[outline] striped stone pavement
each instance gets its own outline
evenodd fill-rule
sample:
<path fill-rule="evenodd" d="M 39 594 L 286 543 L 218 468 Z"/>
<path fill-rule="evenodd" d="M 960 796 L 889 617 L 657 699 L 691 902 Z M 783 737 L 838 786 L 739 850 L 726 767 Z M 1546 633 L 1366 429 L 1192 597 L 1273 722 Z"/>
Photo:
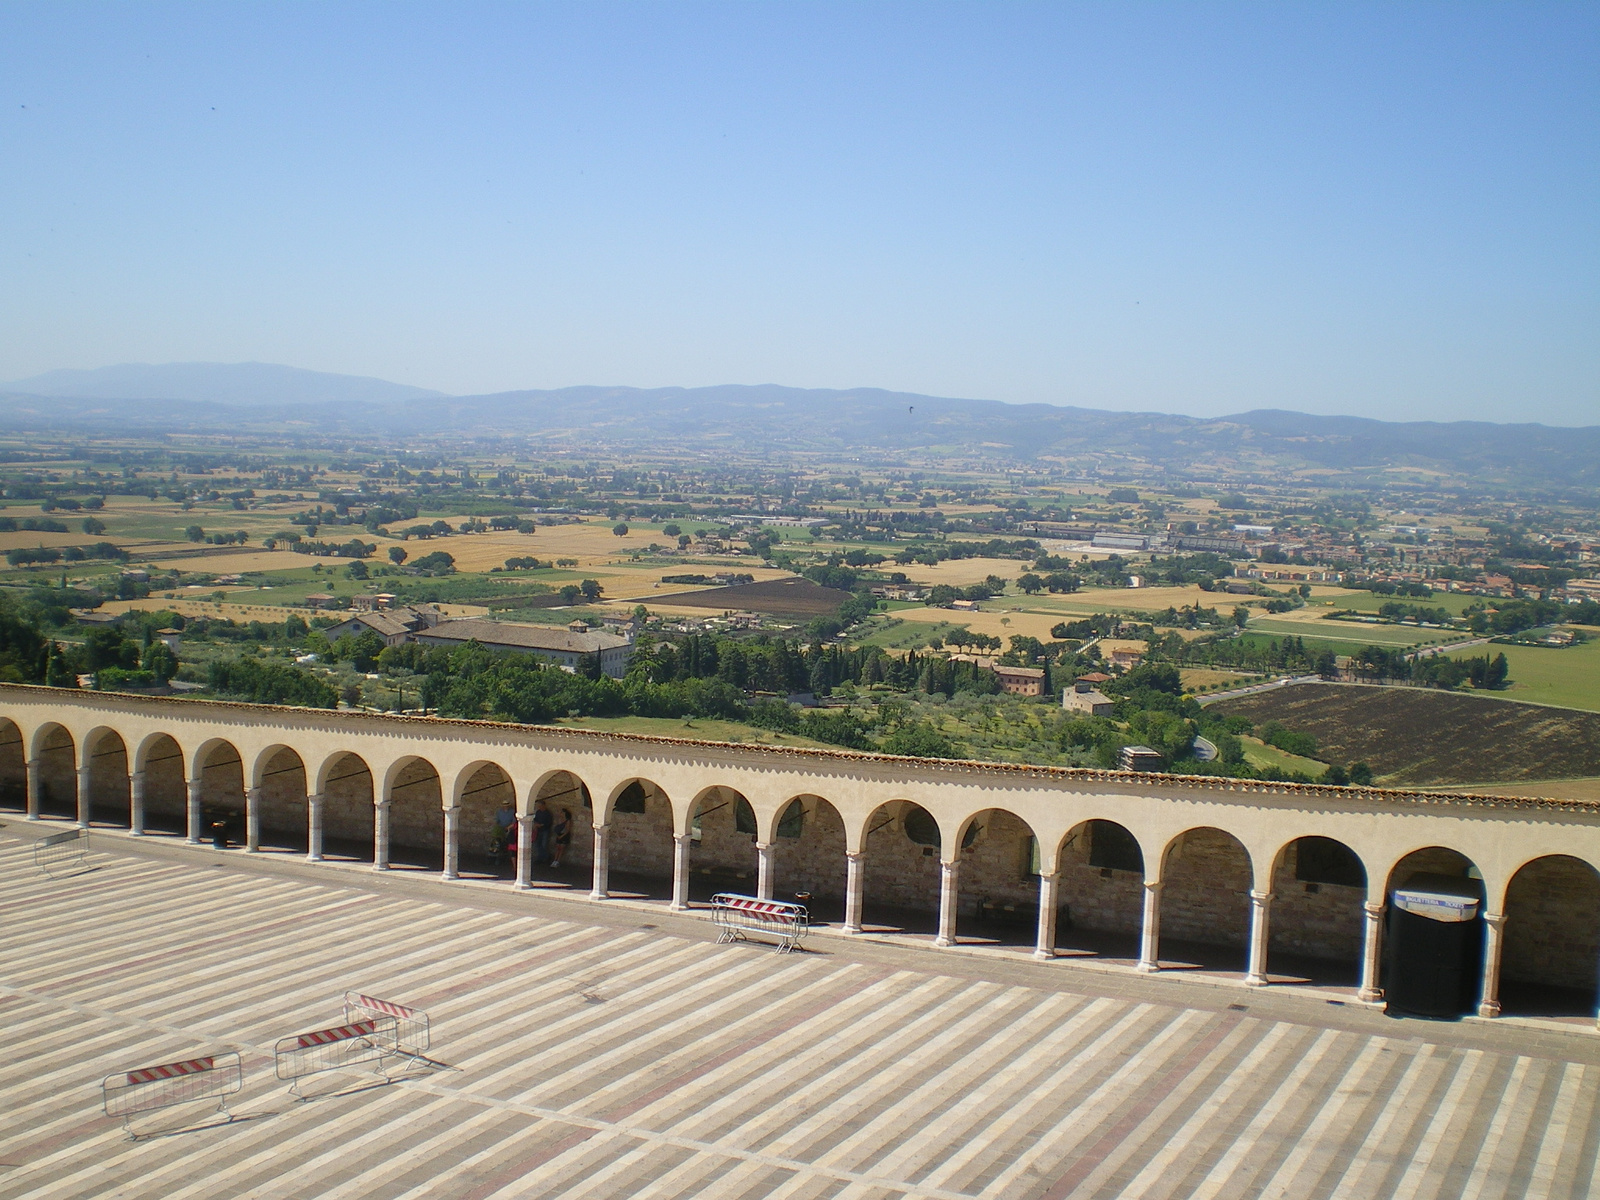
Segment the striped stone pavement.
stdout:
<path fill-rule="evenodd" d="M 1429 1024 L 1389 1022 L 1382 1033 L 1205 1008 L 942 973 L 936 954 L 901 956 L 927 965 L 910 969 L 833 942 L 803 956 L 712 943 L 709 927 L 648 928 L 648 916 L 605 910 L 609 924 L 586 921 L 584 906 L 544 900 L 531 915 L 362 882 L 334 871 L 291 873 L 177 848 L 156 855 L 106 841 L 92 873 L 56 883 L 39 876 L 24 842 L 0 836 L 0 1198 L 160 1197 L 164 1200 L 544 1197 L 745 1200 L 1118 1197 L 1124 1200 L 1373 1197 L 1437 1200 L 1592 1196 L 1600 1137 L 1600 1057 L 1517 1053 L 1432 1036 Z M 271 1073 L 274 1039 L 339 1023 L 347 986 L 427 1009 L 434 1020 L 434 1055 L 450 1069 L 408 1072 L 388 1086 L 367 1068 L 311 1079 L 312 1101 L 296 1103 Z M 226 1049 L 242 1052 L 248 1073 L 229 1125 L 196 1106 L 136 1118 L 137 1143 L 99 1112 L 101 1075 Z"/>

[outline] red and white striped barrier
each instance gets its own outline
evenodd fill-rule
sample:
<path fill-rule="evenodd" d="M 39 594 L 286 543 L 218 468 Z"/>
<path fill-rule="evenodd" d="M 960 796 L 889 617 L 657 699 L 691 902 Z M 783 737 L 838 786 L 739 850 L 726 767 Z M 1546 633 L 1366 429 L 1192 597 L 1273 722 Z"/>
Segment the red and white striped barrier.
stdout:
<path fill-rule="evenodd" d="M 241 1056 L 235 1052 L 225 1052 L 216 1055 L 134 1069 L 109 1075 L 102 1081 L 103 1109 L 107 1117 L 122 1117 L 125 1129 L 132 1115 L 197 1100 L 219 1098 L 219 1111 L 228 1114 L 226 1097 L 241 1091 L 243 1077 Z"/>
<path fill-rule="evenodd" d="M 376 997 L 348 990 L 344 995 L 344 1017 L 348 1021 L 385 1016 L 393 1017 L 397 1023 L 398 1048 L 400 1053 L 416 1058 L 426 1054 L 431 1048 L 431 1032 L 428 1014 L 420 1010 Z"/>
<path fill-rule="evenodd" d="M 736 894 L 720 893 L 713 896 L 711 902 L 712 918 L 719 928 L 718 944 L 747 939 L 749 933 L 762 933 L 776 938 L 778 953 L 791 952 L 807 934 L 809 926 L 809 912 L 804 905 Z"/>
<path fill-rule="evenodd" d="M 399 1043 L 396 1018 L 388 1014 L 339 1026 L 286 1037 L 277 1041 L 274 1047 L 274 1066 L 277 1079 L 292 1081 L 291 1092 L 297 1094 L 298 1080 L 311 1074 L 342 1069 L 366 1063 L 377 1063 L 376 1071 L 382 1072 L 382 1059 L 398 1052 Z"/>

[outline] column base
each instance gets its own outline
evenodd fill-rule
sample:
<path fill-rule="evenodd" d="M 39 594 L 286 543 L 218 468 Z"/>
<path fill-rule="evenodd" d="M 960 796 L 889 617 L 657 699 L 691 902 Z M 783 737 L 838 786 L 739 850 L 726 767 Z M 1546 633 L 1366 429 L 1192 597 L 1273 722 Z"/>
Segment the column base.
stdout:
<path fill-rule="evenodd" d="M 1501 1012 L 1501 1005 L 1497 1002 L 1480 1003 L 1477 1007 L 1477 1015 L 1481 1018 L 1495 1018 L 1499 1016 Z"/>
<path fill-rule="evenodd" d="M 690 905 L 686 903 L 682 904 L 674 902 L 669 905 L 668 911 L 675 912 L 685 912 L 690 910 Z"/>
<path fill-rule="evenodd" d="M 863 927 L 859 925 L 847 925 L 842 926 L 842 933 L 849 935 L 856 935 L 864 933 Z"/>
<path fill-rule="evenodd" d="M 514 890 L 520 892 L 528 892 L 534 890 L 531 884 L 519 881 L 514 884 Z"/>
<path fill-rule="evenodd" d="M 947 948 L 956 945 L 956 940 L 942 937 L 936 937 L 933 946 L 941 948 Z"/>
<path fill-rule="evenodd" d="M 145 831 L 141 830 L 131 829 L 129 831 L 129 837 L 140 837 L 145 836 Z"/>
<path fill-rule="evenodd" d="M 589 900 L 600 901 L 609 900 L 609 891 L 600 891 L 592 890 L 588 895 Z"/>
<path fill-rule="evenodd" d="M 30 821 L 37 821 L 41 820 L 40 814 L 35 813 L 25 815 L 25 820 Z"/>
<path fill-rule="evenodd" d="M 457 872 L 446 871 L 441 873 L 441 880 L 446 882 L 459 880 L 460 876 Z"/>
<path fill-rule="evenodd" d="M 1253 975 L 1247 974 L 1244 979 L 1245 985 L 1251 987 L 1265 987 L 1270 985 L 1270 981 L 1266 975 Z"/>
<path fill-rule="evenodd" d="M 387 864 L 373 864 L 373 870 L 377 872 L 386 872 L 390 870 L 390 866 Z"/>
<path fill-rule="evenodd" d="M 1161 971 L 1162 969 L 1159 963 L 1153 962 L 1141 961 L 1136 966 L 1136 970 L 1142 973 L 1156 973 Z"/>
<path fill-rule="evenodd" d="M 1384 995 L 1381 989 L 1362 989 L 1357 991 L 1357 999 L 1364 1003 L 1375 1003 L 1383 999 Z"/>
<path fill-rule="evenodd" d="M 307 854 L 305 861 L 312 863 L 319 863 L 324 861 L 324 856 L 320 854 Z"/>
<path fill-rule="evenodd" d="M 1033 958 L 1040 961 L 1046 961 L 1053 960 L 1057 955 L 1055 950 L 1034 949 L 1032 956 Z"/>
<path fill-rule="evenodd" d="M 198 846 L 204 844 L 201 838 L 185 838 L 185 844 Z"/>

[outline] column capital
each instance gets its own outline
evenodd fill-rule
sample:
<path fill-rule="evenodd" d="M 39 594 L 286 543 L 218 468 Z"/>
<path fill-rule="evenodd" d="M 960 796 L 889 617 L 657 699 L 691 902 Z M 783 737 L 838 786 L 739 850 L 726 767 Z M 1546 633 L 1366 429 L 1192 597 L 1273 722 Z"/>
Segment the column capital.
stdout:
<path fill-rule="evenodd" d="M 1262 905 L 1270 903 L 1274 897 L 1274 893 L 1270 891 L 1263 891 L 1252 889 L 1249 893 L 1249 897 L 1253 904 Z"/>
<path fill-rule="evenodd" d="M 1497 929 L 1504 925 L 1506 918 L 1505 913 L 1492 913 L 1486 911 L 1483 915 L 1484 921 L 1489 925 Z"/>
<path fill-rule="evenodd" d="M 693 842 L 692 835 L 687 833 L 674 835 L 674 843 L 681 848 Z"/>
<path fill-rule="evenodd" d="M 1143 888 L 1148 892 L 1159 893 L 1164 886 L 1164 880 L 1160 879 L 1153 880 L 1147 879 L 1143 881 Z"/>
<path fill-rule="evenodd" d="M 1386 910 L 1386 904 L 1381 901 L 1367 901 L 1363 903 L 1363 909 L 1368 919 L 1375 920 L 1381 918 Z"/>
<path fill-rule="evenodd" d="M 854 862 L 862 861 L 866 856 L 865 851 L 855 851 L 851 852 L 847 851 L 846 857 L 847 861 Z"/>
<path fill-rule="evenodd" d="M 773 845 L 772 843 L 757 840 L 754 844 L 755 848 L 760 852 L 766 852 L 771 850 Z"/>

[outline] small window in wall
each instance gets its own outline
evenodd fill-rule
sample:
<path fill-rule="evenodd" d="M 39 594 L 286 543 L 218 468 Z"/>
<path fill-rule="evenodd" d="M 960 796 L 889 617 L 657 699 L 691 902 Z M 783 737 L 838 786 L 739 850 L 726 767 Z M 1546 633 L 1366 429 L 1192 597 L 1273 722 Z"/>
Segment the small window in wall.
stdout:
<path fill-rule="evenodd" d="M 1041 860 L 1039 844 L 1036 837 L 1030 835 L 1023 840 L 1020 857 L 1021 873 L 1024 878 L 1038 878 L 1041 868 Z"/>
<path fill-rule="evenodd" d="M 924 810 L 919 807 L 914 807 L 907 811 L 903 820 L 903 828 L 906 835 L 911 841 L 922 846 L 937 847 L 941 844 L 940 832 L 936 821 Z"/>
<path fill-rule="evenodd" d="M 1092 867 L 1143 873 L 1144 868 L 1141 850 L 1135 837 L 1125 828 L 1114 822 L 1102 820 L 1091 820 L 1089 832 L 1090 839 L 1089 862 Z"/>
<path fill-rule="evenodd" d="M 752 807 L 746 799 L 739 797 L 735 802 L 734 820 L 737 833 L 753 835 L 758 832 L 755 815 Z"/>
<path fill-rule="evenodd" d="M 794 800 L 786 807 L 777 824 L 776 833 L 778 837 L 789 838 L 798 838 L 802 837 L 804 818 L 804 809 L 802 803 L 798 800 Z"/>
<path fill-rule="evenodd" d="M 1307 836 L 1295 842 L 1296 856 L 1296 878 L 1301 882 L 1357 887 L 1366 887 L 1366 875 L 1360 859 L 1350 848 L 1335 840 L 1317 836 Z"/>
<path fill-rule="evenodd" d="M 627 785 L 617 799 L 613 811 L 619 813 L 645 814 L 647 793 L 643 785 L 638 781 L 633 781 Z"/>

